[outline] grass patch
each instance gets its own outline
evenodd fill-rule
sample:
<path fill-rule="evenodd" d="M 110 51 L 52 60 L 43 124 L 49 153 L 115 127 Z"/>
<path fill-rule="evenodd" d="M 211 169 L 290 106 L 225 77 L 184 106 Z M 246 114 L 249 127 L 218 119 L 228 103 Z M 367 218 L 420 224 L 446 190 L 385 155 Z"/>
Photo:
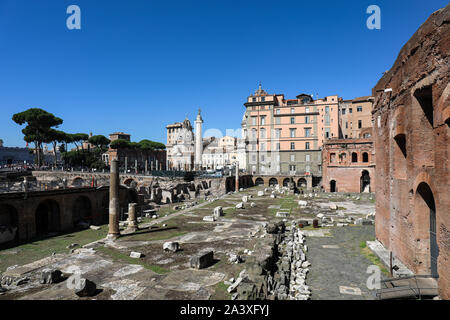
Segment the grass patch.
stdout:
<path fill-rule="evenodd" d="M 364 246 L 364 248 L 363 248 L 360 243 L 361 252 L 363 255 L 375 265 L 378 266 L 383 273 L 388 276 L 391 274 L 389 272 L 382 262 L 368 247 Z"/>
<path fill-rule="evenodd" d="M 210 300 L 231 300 L 231 295 L 227 290 L 228 286 L 224 284 L 223 280 L 222 282 L 220 282 L 215 285 L 215 290 L 214 294 L 211 295 Z"/>
<path fill-rule="evenodd" d="M 362 249 L 366 248 L 366 242 L 365 241 L 361 241 L 359 247 L 360 245 L 361 250 Z"/>
<path fill-rule="evenodd" d="M 95 241 L 105 238 L 108 231 L 108 225 L 102 225 L 99 230 L 88 229 L 84 230 L 52 237 L 44 239 L 40 239 L 8 249 L 2 250 L 0 252 L 0 272 L 4 272 L 9 266 L 16 265 L 24 265 L 44 258 L 52 255 L 52 253 L 68 253 L 71 251 L 66 247 L 71 244 L 76 243 L 82 246 Z"/>
<path fill-rule="evenodd" d="M 111 258 L 114 262 L 122 262 L 130 264 L 139 265 L 140 265 L 147 269 L 159 274 L 165 274 L 170 272 L 170 270 L 161 267 L 156 265 L 149 265 L 144 262 L 141 260 L 129 257 L 129 256 L 117 250 L 111 248 L 105 247 L 100 247 L 96 248 L 96 250 L 101 253 L 106 255 Z"/>

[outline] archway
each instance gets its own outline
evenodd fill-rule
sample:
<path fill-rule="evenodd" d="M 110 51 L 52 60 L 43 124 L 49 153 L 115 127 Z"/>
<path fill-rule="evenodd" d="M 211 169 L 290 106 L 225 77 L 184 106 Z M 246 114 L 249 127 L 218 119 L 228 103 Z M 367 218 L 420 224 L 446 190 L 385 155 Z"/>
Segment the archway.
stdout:
<path fill-rule="evenodd" d="M 305 178 L 300 178 L 298 181 L 298 182 L 297 186 L 302 188 L 306 188 L 307 186 L 307 182 Z"/>
<path fill-rule="evenodd" d="M 72 182 L 72 186 L 78 188 L 83 186 L 83 184 L 84 180 L 80 177 L 76 177 Z"/>
<path fill-rule="evenodd" d="M 129 178 L 124 181 L 124 185 L 128 186 L 129 187 L 133 187 L 134 184 L 134 186 L 138 184 L 131 178 Z"/>
<path fill-rule="evenodd" d="M 12 241 L 18 238 L 18 217 L 17 210 L 13 206 L 5 204 L 1 204 L 0 207 L 0 243 L 4 243 Z"/>
<path fill-rule="evenodd" d="M 74 202 L 72 209 L 72 219 L 74 227 L 77 227 L 80 222 L 85 223 L 91 223 L 92 221 L 92 207 L 91 202 L 88 197 L 84 196 L 79 196 Z"/>
<path fill-rule="evenodd" d="M 274 186 L 278 184 L 278 180 L 275 178 L 271 178 L 269 181 L 269 186 Z"/>
<path fill-rule="evenodd" d="M 285 187 L 289 187 L 290 184 L 289 183 L 291 182 L 291 178 L 285 178 L 283 181 L 283 186 Z M 295 182 L 292 181 L 294 184 L 295 187 Z"/>
<path fill-rule="evenodd" d="M 257 186 L 264 185 L 264 180 L 261 178 L 257 178 L 255 181 L 255 185 Z"/>
<path fill-rule="evenodd" d="M 437 243 L 436 216 L 436 209 L 434 197 L 431 189 L 427 183 L 423 182 L 418 185 L 415 198 L 414 207 L 415 213 L 418 219 L 424 222 L 429 219 L 429 229 L 427 233 L 423 232 L 423 236 L 429 235 L 429 243 L 430 271 L 433 276 L 438 276 L 438 271 L 437 264 L 439 253 L 439 248 Z"/>
<path fill-rule="evenodd" d="M 367 170 L 363 170 L 362 173 L 360 180 L 360 192 L 367 193 L 371 192 L 370 191 L 370 176 L 368 171 Z"/>
<path fill-rule="evenodd" d="M 56 232 L 60 231 L 60 211 L 59 204 L 54 200 L 45 200 L 38 205 L 35 214 L 35 221 L 36 235 L 38 236 L 45 235 L 51 232 Z"/>
<path fill-rule="evenodd" d="M 330 192 L 336 192 L 336 182 L 335 180 L 331 180 L 330 183 Z"/>

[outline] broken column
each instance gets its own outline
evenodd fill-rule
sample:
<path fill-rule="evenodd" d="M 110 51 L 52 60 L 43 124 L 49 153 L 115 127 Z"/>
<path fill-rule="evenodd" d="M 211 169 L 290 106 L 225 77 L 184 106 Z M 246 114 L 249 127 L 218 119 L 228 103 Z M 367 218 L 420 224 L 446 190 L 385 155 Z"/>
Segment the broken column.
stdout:
<path fill-rule="evenodd" d="M 119 237 L 120 235 L 118 216 L 119 210 L 119 181 L 118 160 L 114 158 L 111 162 L 110 187 L 109 218 L 109 227 L 108 238 L 114 239 Z"/>
<path fill-rule="evenodd" d="M 240 163 L 236 162 L 235 167 L 236 172 L 235 175 L 236 175 L 235 180 L 235 191 L 238 192 L 239 190 L 239 164 Z"/>
<path fill-rule="evenodd" d="M 130 231 L 134 232 L 138 230 L 138 226 L 136 214 L 136 203 L 130 203 L 128 209 L 128 225 L 127 230 Z"/>

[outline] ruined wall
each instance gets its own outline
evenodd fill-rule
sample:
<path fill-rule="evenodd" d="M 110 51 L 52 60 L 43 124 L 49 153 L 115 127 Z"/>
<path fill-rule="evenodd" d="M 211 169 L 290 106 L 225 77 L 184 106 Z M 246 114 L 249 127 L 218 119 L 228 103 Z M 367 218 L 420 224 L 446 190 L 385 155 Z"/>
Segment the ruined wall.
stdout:
<path fill-rule="evenodd" d="M 378 83 L 373 90 L 375 100 L 373 113 L 376 160 L 376 237 L 381 242 L 414 272 L 420 274 L 429 274 L 433 273 L 432 253 L 434 235 L 433 210 L 436 216 L 435 229 L 437 246 L 439 250 L 437 261 L 437 271 L 439 275 L 439 291 L 442 298 L 450 299 L 450 236 L 449 191 L 448 172 L 450 107 L 449 98 L 450 89 L 449 85 L 450 17 L 450 4 L 444 8 L 432 14 L 429 18 L 417 31 L 401 50 L 393 66 Z M 384 92 L 386 88 L 391 88 L 392 92 Z"/>

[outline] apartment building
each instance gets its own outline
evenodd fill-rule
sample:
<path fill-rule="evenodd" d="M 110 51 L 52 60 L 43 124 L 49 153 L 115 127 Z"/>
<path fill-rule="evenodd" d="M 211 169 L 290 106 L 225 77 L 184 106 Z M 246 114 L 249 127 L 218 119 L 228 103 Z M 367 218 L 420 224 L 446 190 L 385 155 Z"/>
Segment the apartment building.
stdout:
<path fill-rule="evenodd" d="M 321 176 L 321 148 L 325 139 L 339 137 L 339 97 L 336 95 L 314 100 L 312 95 L 300 94 L 294 99 L 285 99 L 284 94 L 270 94 L 263 90 L 260 85 L 254 94 L 250 95 L 244 105 L 246 109 L 242 123 L 243 137 L 247 140 L 246 159 L 246 168 L 248 173 L 259 174 L 310 175 Z"/>
<path fill-rule="evenodd" d="M 372 96 L 365 96 L 349 100 L 343 100 L 339 102 L 340 115 L 339 113 L 341 130 L 339 137 L 344 139 L 361 138 L 369 138 L 371 133 L 372 123 L 372 106 L 374 101 Z"/>

